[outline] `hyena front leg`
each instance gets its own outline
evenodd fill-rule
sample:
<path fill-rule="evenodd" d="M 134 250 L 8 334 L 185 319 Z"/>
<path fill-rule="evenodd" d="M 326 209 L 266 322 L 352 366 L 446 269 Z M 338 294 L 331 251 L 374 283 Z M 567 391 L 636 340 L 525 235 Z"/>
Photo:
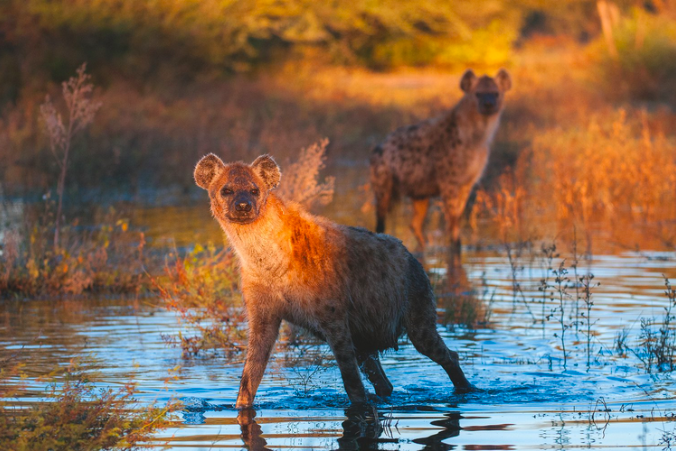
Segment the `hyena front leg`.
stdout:
<path fill-rule="evenodd" d="M 387 215 L 391 207 L 393 190 L 393 179 L 391 174 L 381 156 L 374 156 L 371 161 L 370 176 L 371 188 L 375 194 L 376 206 L 376 233 L 385 233 L 385 223 Z"/>
<path fill-rule="evenodd" d="M 322 325 L 322 331 L 337 361 L 348 397 L 352 403 L 362 403 L 366 401 L 366 394 L 359 368 L 353 342 L 350 334 L 349 327 L 346 320 L 335 320 L 331 319 Z"/>
<path fill-rule="evenodd" d="M 460 234 L 461 230 L 460 225 L 461 217 L 470 194 L 472 186 L 456 186 L 448 187 L 442 191 L 442 196 L 444 207 L 444 217 L 446 225 L 447 238 L 449 242 L 449 265 L 455 266 L 460 264 L 461 246 Z"/>
<path fill-rule="evenodd" d="M 236 404 L 236 408 L 240 409 L 252 406 L 257 390 L 262 378 L 272 350 L 278 336 L 281 320 L 278 316 L 274 316 L 254 308 L 247 308 L 249 328 L 247 356 L 241 380 L 239 393 Z"/>

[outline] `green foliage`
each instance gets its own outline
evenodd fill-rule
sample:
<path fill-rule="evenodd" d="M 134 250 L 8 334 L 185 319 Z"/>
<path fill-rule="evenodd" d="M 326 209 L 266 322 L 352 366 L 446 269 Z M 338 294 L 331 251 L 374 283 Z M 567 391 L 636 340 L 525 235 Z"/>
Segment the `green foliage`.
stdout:
<path fill-rule="evenodd" d="M 309 48 L 319 49 L 332 60 L 376 67 L 432 63 L 457 64 L 495 61 L 497 55 L 501 63 L 521 23 L 521 8 L 502 1 L 469 4 L 456 0 L 406 0 L 335 2 L 250 0 L 220 0 L 156 2 L 140 2 L 132 0 L 71 1 L 33 0 L 8 0 L 0 6 L 0 30 L 7 42 L 0 46 L 0 57 L 16 69 L 27 66 L 56 80 L 65 79 L 82 61 L 88 61 L 100 81 L 122 72 L 125 77 L 145 80 L 149 75 L 192 78 L 199 74 L 248 70 L 263 62 L 285 58 Z M 3 75 L 8 80 L 18 80 L 15 69 Z M 461 61 L 453 60 L 460 54 Z M 485 51 L 491 54 L 486 60 Z"/>

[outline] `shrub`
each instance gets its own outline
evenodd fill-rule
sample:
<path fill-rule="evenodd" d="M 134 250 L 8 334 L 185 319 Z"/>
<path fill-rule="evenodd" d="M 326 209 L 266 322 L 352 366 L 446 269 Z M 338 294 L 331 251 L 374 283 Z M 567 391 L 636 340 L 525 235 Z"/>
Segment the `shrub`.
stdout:
<path fill-rule="evenodd" d="M 96 388 L 87 380 L 87 376 L 79 371 L 76 363 L 71 363 L 61 383 L 53 383 L 46 396 L 48 400 L 23 408 L 12 406 L 9 400 L 21 389 L 0 391 L 0 448 L 15 451 L 72 451 L 102 449 L 138 449 L 143 442 L 147 442 L 156 431 L 166 428 L 172 421 L 171 412 L 178 408 L 178 404 L 172 402 L 161 408 L 156 406 L 140 407 L 134 398 L 136 390 L 132 382 L 117 390 Z M 16 377 L 21 373 L 16 365 L 13 370 L 0 371 L 3 384 L 11 377 Z"/>
<path fill-rule="evenodd" d="M 238 275 L 236 257 L 230 249 L 218 249 L 211 244 L 204 248 L 198 244 L 189 254 L 182 258 L 173 255 L 173 260 L 166 265 L 164 277 L 151 278 L 167 308 L 178 313 L 180 320 L 187 323 L 197 334 L 189 337 L 180 332 L 178 337 L 165 336 L 166 341 L 180 345 L 184 357 L 193 357 L 206 350 L 222 349 L 229 355 L 239 353 L 244 349 L 246 336 L 243 327 L 245 323 L 244 310 L 238 290 Z"/>
<path fill-rule="evenodd" d="M 96 292 L 137 293 L 144 288 L 144 270 L 147 259 L 144 253 L 145 243 L 144 234 L 129 229 L 129 221 L 112 209 L 94 215 L 94 220 L 99 223 L 94 227 L 87 228 L 74 223 L 62 230 L 61 244 L 57 250 L 53 249 L 53 217 L 49 214 L 51 207 L 48 200 L 44 206 L 45 211 L 30 209 L 24 213 L 23 224 L 6 229 L 0 237 L 1 252 L 0 257 L 0 297 L 15 296 L 30 297 L 73 295 Z"/>

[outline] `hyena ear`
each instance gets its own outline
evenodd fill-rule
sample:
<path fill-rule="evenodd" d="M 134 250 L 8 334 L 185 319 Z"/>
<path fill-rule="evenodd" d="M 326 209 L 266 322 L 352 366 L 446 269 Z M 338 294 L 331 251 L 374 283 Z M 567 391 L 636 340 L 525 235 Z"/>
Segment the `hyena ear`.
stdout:
<path fill-rule="evenodd" d="M 460 86 L 461 90 L 465 92 L 469 92 L 472 88 L 475 82 L 477 77 L 471 69 L 468 69 L 463 75 L 460 82 Z"/>
<path fill-rule="evenodd" d="M 504 69 L 500 69 L 496 76 L 496 80 L 499 87 L 501 91 L 505 92 L 511 89 L 512 84 L 511 78 L 508 72 Z"/>
<path fill-rule="evenodd" d="M 275 188 L 279 185 L 281 178 L 281 171 L 275 160 L 268 154 L 259 156 L 252 164 L 251 167 L 263 180 L 266 185 L 268 190 Z"/>
<path fill-rule="evenodd" d="M 208 154 L 201 159 L 196 166 L 194 172 L 194 178 L 197 185 L 206 190 L 208 189 L 212 181 L 222 172 L 225 167 L 225 165 L 220 158 L 213 154 Z"/>

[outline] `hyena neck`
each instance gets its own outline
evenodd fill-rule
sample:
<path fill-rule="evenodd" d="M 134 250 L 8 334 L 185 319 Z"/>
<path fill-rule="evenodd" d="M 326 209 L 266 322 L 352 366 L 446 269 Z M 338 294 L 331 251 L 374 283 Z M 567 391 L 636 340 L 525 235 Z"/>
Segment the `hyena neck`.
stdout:
<path fill-rule="evenodd" d="M 286 207 L 282 201 L 273 194 L 269 194 L 266 204 L 255 222 L 243 225 L 225 222 L 221 222 L 221 225 L 240 260 L 242 270 L 248 273 L 258 273 L 265 274 L 269 277 L 276 274 L 280 276 L 288 265 L 289 255 L 285 240 L 280 239 L 280 231 L 284 229 L 284 216 Z"/>
<path fill-rule="evenodd" d="M 466 95 L 453 109 L 448 112 L 441 122 L 443 127 L 452 132 L 457 141 L 464 147 L 484 150 L 488 150 L 493 140 L 499 125 L 501 115 L 501 111 L 495 114 L 488 116 L 483 115 L 478 112 L 474 103 Z"/>

